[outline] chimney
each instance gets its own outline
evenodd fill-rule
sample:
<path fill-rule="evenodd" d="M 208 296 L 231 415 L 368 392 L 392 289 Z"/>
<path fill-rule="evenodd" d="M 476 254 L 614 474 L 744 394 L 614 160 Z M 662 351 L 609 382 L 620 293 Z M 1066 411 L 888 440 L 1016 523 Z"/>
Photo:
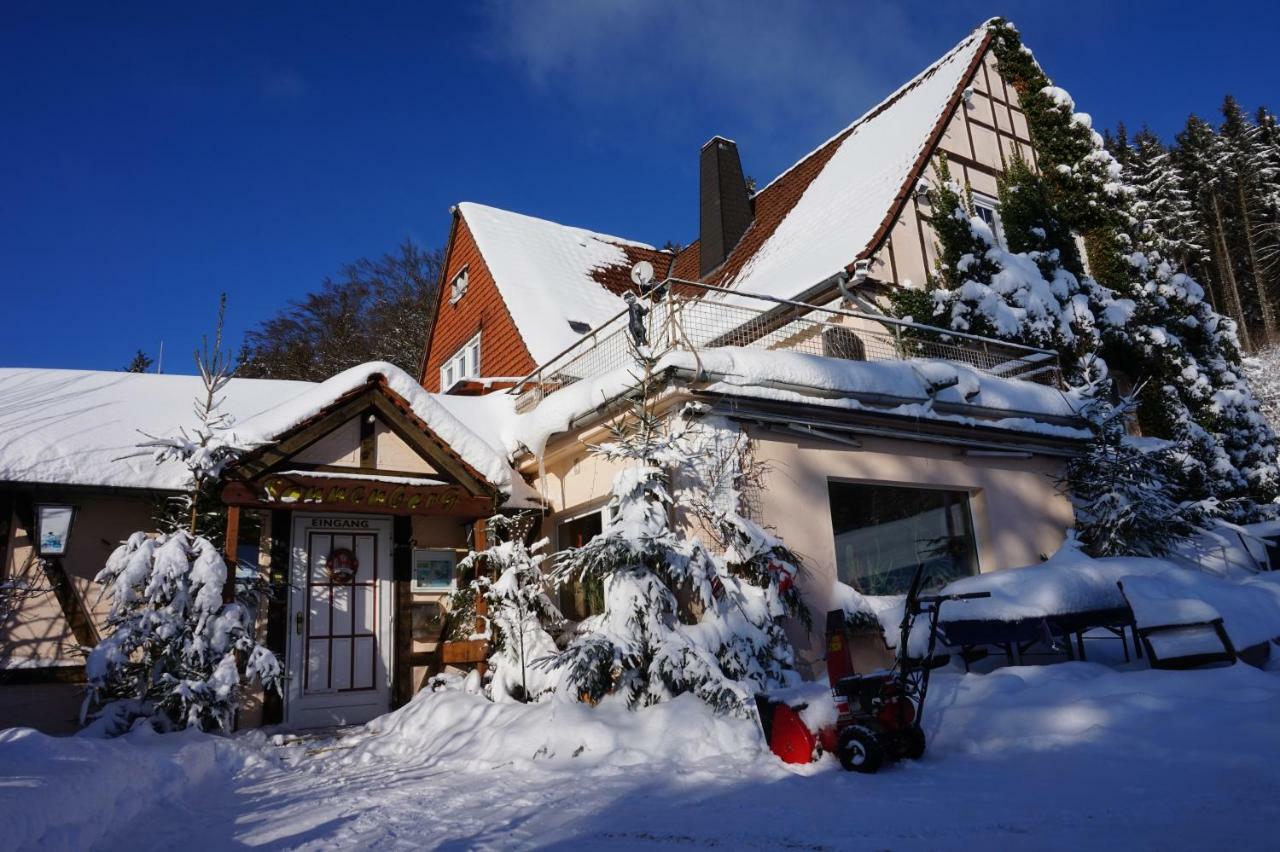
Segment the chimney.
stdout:
<path fill-rule="evenodd" d="M 700 274 L 705 275 L 723 263 L 752 221 L 753 214 L 736 143 L 716 135 L 702 147 L 700 157 L 700 239 L 699 248 Z"/>

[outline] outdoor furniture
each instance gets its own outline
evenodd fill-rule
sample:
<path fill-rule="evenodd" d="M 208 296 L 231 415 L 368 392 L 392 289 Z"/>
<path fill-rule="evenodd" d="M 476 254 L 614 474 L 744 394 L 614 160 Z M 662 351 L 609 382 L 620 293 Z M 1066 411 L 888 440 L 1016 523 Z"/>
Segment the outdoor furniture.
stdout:
<path fill-rule="evenodd" d="M 1233 643 L 1225 629 L 1222 617 L 1213 607 L 1201 600 L 1175 597 L 1173 592 L 1156 578 L 1130 577 L 1116 583 L 1134 613 L 1135 631 L 1148 655 L 1151 667 L 1161 669 L 1187 669 L 1206 665 L 1235 663 L 1237 656 Z"/>
<path fill-rule="evenodd" d="M 979 650 L 988 647 L 999 648 L 1013 665 L 1018 665 L 1038 646 L 1047 646 L 1052 653 L 1064 653 L 1068 659 L 1087 660 L 1084 639 L 1088 631 L 1097 629 L 1106 630 L 1121 640 L 1126 663 L 1130 660 L 1129 646 L 1125 631 L 1134 629 L 1133 615 L 1128 608 L 1111 608 L 1070 614 L 1009 620 L 977 619 L 946 621 L 939 626 L 945 643 L 959 649 L 968 671 L 969 662 L 980 657 Z M 1134 631 L 1132 642 L 1138 659 L 1143 655 L 1138 636 Z"/>

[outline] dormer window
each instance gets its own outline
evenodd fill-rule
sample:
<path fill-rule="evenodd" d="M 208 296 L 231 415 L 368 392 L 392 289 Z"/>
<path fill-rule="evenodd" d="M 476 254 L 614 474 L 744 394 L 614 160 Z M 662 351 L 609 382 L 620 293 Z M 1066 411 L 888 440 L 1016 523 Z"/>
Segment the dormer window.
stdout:
<path fill-rule="evenodd" d="M 449 304 L 456 304 L 466 293 L 468 287 L 469 275 L 469 269 L 465 266 L 451 281 L 449 287 Z"/>
<path fill-rule="evenodd" d="M 459 381 L 478 378 L 480 374 L 480 345 L 481 335 L 477 334 L 452 355 L 440 368 L 440 390 L 445 393 Z"/>

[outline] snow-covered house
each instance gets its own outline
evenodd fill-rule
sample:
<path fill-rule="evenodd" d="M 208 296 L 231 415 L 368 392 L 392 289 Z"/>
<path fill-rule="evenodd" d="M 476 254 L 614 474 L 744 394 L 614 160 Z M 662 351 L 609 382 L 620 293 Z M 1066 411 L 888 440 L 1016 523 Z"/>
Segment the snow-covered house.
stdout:
<path fill-rule="evenodd" d="M 948 551 L 946 572 L 979 572 L 1034 563 L 1060 545 L 1072 511 L 1052 480 L 1083 434 L 1071 400 L 1058 389 L 1056 354 L 955 333 L 944 343 L 924 329 L 883 316 L 886 295 L 895 288 L 924 288 L 937 259 L 925 193 L 939 153 L 945 153 L 954 177 L 972 187 L 976 209 L 999 236 L 996 181 L 1016 156 L 1035 166 L 1036 154 L 1017 93 L 1001 78 L 986 24 L 880 103 L 753 194 L 748 190 L 735 142 L 715 137 L 700 150 L 700 233 L 689 246 L 676 252 L 473 203 L 455 206 L 439 313 L 423 361 L 421 383 L 428 389 L 472 394 L 497 381 L 519 396 L 513 460 L 547 502 L 543 531 L 557 547 L 580 541 L 601 528 L 610 476 L 588 451 L 630 387 L 624 295 L 641 291 L 629 273 L 641 263 L 640 281 L 666 282 L 666 298 L 651 303 L 652 345 L 664 354 L 663 405 L 671 410 L 694 400 L 752 437 L 755 456 L 774 471 L 754 505 L 760 519 L 807 559 L 810 608 L 820 613 L 837 603 L 846 584 L 868 593 L 898 591 L 929 541 Z M 579 591 L 561 601 L 570 613 L 590 613 L 590 596 Z M 804 637 L 811 660 L 822 652 Z"/>
<path fill-rule="evenodd" d="M 284 703 L 270 701 L 242 717 L 242 725 L 264 719 L 304 726 L 376 716 L 407 699 L 427 675 L 438 646 L 441 606 L 452 585 L 452 567 L 476 525 L 499 509 L 537 506 L 536 495 L 509 463 L 497 431 L 512 415 L 515 398 L 501 394 L 479 397 L 429 395 L 412 377 L 390 364 L 370 363 L 320 383 L 235 379 L 226 388 L 223 410 L 234 418 L 234 444 L 247 449 L 230 471 L 222 497 L 229 507 L 226 553 L 237 561 L 241 579 L 259 572 L 272 585 L 276 598 L 257 615 L 259 630 L 287 662 L 290 672 Z M 203 391 L 199 377 L 67 370 L 5 369 L 0 371 L 0 503 L 4 582 L 35 593 L 6 595 L 0 619 L 0 723 L 65 729 L 77 715 L 84 648 L 98 643 L 106 609 L 93 582 L 113 548 L 134 529 L 152 529 L 156 504 L 183 490 L 185 469 L 137 448 L 147 435 L 168 435 L 193 425 L 193 401 Z M 37 507 L 50 504 L 74 507 L 67 552 L 60 558 L 39 560 L 35 546 Z M 328 568 L 335 551 L 345 551 L 348 575 Z"/>
<path fill-rule="evenodd" d="M 232 467 L 222 496 L 230 511 L 227 551 L 281 592 L 258 616 L 262 634 L 287 664 L 287 695 L 240 718 L 302 726 L 368 719 L 407 699 L 443 664 L 476 662 L 484 651 L 477 642 L 443 642 L 442 616 L 457 554 L 484 537 L 483 520 L 498 509 L 534 508 L 555 547 L 581 543 L 601 530 L 613 470 L 588 452 L 636 386 L 628 350 L 627 294 L 642 294 L 660 378 L 659 411 L 696 411 L 711 424 L 750 437 L 754 457 L 769 467 L 766 487 L 751 496 L 751 511 L 806 560 L 803 593 L 813 613 L 841 605 L 850 587 L 869 594 L 897 592 L 916 563 L 927 559 L 940 577 L 1032 564 L 1059 546 L 1072 513 L 1052 480 L 1084 435 L 1071 399 L 1058 388 L 1056 353 L 951 332 L 944 341 L 932 329 L 880 313 L 890 288 L 924 286 L 935 259 L 921 187 L 942 151 L 997 230 L 995 181 L 1014 154 L 1036 160 L 1018 98 L 999 76 L 985 25 L 885 100 L 755 193 L 748 192 L 735 143 L 715 137 L 700 152 L 700 234 L 678 253 L 473 203 L 454 208 L 439 310 L 417 378 L 386 364 L 363 365 L 319 384 L 233 380 L 226 399 L 246 454 Z M 142 432 L 164 434 L 184 425 L 199 381 L 193 378 L 51 370 L 0 370 L 0 516 L 4 516 L 4 578 L 32 568 L 32 512 L 41 502 L 76 506 L 70 552 L 52 565 L 59 589 L 9 612 L 0 626 L 0 679 L 10 683 L 75 679 L 79 646 L 95 642 L 94 576 L 116 541 L 147 524 L 152 501 L 180 487 L 179 472 L 130 455 Z M 594 591 L 572 585 L 562 591 L 561 606 L 575 620 L 594 612 Z M 811 666 L 822 658 L 819 637 L 796 626 L 793 636 Z M 0 727 L 31 699 L 0 688 Z"/>

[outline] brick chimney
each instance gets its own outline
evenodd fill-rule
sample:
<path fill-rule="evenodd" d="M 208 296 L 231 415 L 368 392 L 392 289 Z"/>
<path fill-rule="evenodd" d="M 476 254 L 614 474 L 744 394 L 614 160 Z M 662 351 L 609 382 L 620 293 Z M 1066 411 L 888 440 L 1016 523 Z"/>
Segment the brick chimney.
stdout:
<path fill-rule="evenodd" d="M 699 250 L 700 274 L 705 275 L 723 263 L 752 221 L 753 213 L 736 143 L 716 135 L 702 147 L 700 157 L 700 237 Z"/>

